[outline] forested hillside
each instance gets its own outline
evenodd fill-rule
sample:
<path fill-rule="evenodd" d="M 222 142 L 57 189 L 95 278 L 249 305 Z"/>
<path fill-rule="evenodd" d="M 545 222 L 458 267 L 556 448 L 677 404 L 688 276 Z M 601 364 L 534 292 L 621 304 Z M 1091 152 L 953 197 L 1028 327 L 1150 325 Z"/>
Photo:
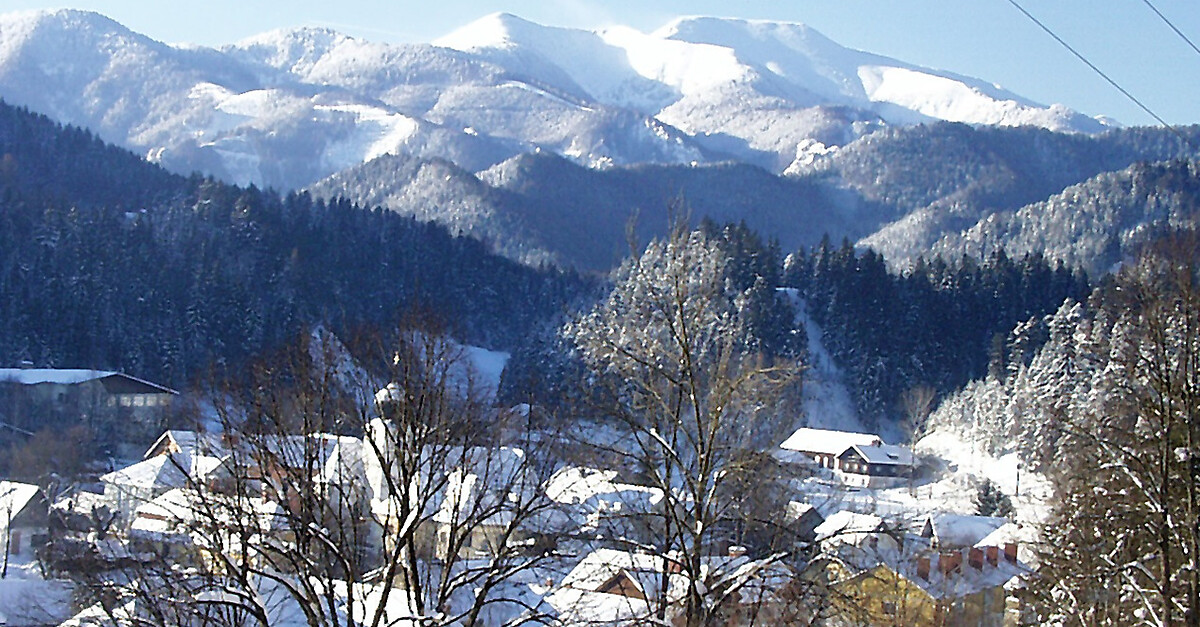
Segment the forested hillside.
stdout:
<path fill-rule="evenodd" d="M 547 153 L 521 155 L 475 174 L 447 162 L 389 155 L 337 174 L 311 187 L 313 194 L 321 198 L 346 197 L 368 206 L 381 205 L 400 213 L 445 224 L 453 230 L 482 237 L 498 253 L 533 264 L 549 262 L 569 267 L 607 270 L 627 255 L 626 226 L 635 215 L 637 238 L 643 242 L 666 232 L 668 207 L 683 198 L 694 219 L 741 222 L 778 240 L 786 249 L 812 247 L 825 234 L 879 251 L 896 268 L 906 268 L 943 238 L 951 238 L 992 215 L 1042 201 L 1102 173 L 1122 170 L 1140 162 L 1169 160 L 1195 154 L 1181 137 L 1165 129 L 1121 129 L 1095 136 L 1063 134 L 1034 128 L 973 127 L 961 124 L 943 123 L 878 131 L 780 176 L 744 163 L 697 166 L 651 165 L 591 169 Z M 1093 255 L 1072 255 L 1070 263 L 1089 270 L 1099 267 Z M 1033 244 L 1008 251 L 1014 258 L 1039 249 Z M 1200 145 L 1200 128 L 1180 131 Z M 945 244 L 941 249 L 956 257 L 963 250 Z M 969 250 L 979 261 L 991 252 Z"/>
<path fill-rule="evenodd" d="M 337 328 L 391 320 L 406 308 L 424 308 L 446 319 L 465 341 L 510 349 L 536 319 L 556 310 L 580 288 L 580 280 L 570 275 L 535 270 L 492 255 L 478 240 L 451 235 L 445 228 L 384 211 L 362 209 L 347 202 L 317 202 L 303 194 L 280 195 L 199 178 L 183 179 L 102 144 L 83 131 L 63 127 L 23 111 L 3 105 L 0 153 L 17 174 L 4 178 L 0 198 L 0 322 L 7 331 L 0 338 L 0 363 L 28 360 L 42 366 L 112 368 L 178 386 L 212 362 L 234 362 L 292 337 L 304 324 L 327 323 Z"/>
<path fill-rule="evenodd" d="M 903 267 L 927 253 L 939 238 L 968 228 L 998 211 L 1013 210 L 1040 201 L 1100 174 L 1125 169 L 1138 162 L 1167 160 L 1197 155 L 1195 146 L 1200 146 L 1200 127 L 1175 129 L 1149 128 L 1114 129 L 1095 136 L 1055 133 L 1033 128 L 971 127 L 959 124 L 938 124 L 880 131 L 815 162 L 804 174 L 827 180 L 831 184 L 852 190 L 885 209 L 876 225 L 856 243 L 884 254 L 890 262 Z"/>
<path fill-rule="evenodd" d="M 1200 161 L 1175 160 L 1170 162 L 1140 163 L 1120 171 L 1103 173 L 1047 199 L 1018 209 L 996 213 L 963 231 L 947 233 L 933 247 L 934 252 L 949 256 L 964 255 L 980 257 L 1002 249 L 1015 256 L 1036 252 L 1099 276 L 1107 272 L 1139 246 L 1170 230 L 1195 226 L 1200 213 Z"/>

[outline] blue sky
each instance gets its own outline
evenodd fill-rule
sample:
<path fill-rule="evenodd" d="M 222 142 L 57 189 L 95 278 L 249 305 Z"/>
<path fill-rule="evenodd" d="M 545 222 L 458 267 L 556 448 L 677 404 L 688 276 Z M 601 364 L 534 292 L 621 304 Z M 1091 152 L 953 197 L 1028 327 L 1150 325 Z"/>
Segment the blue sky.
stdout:
<path fill-rule="evenodd" d="M 844 45 L 991 81 L 1042 103 L 1062 103 L 1091 115 L 1108 115 L 1126 124 L 1150 124 L 1153 120 L 1024 17 L 1006 0 L 720 0 L 442 0 L 434 2 L 371 0 L 226 0 L 151 2 L 144 0 L 79 0 L 67 5 L 29 0 L 0 0 L 0 12 L 63 6 L 97 11 L 155 39 L 215 46 L 278 27 L 327 26 L 364 39 L 395 42 L 427 42 L 483 15 L 502 10 L 547 25 L 587 28 L 623 24 L 650 31 L 679 15 L 709 15 L 804 22 Z M 1021 4 L 1168 122 L 1175 124 L 1200 123 L 1200 54 L 1193 50 L 1151 11 L 1144 0 L 1021 0 Z M 1200 46 L 1200 11 L 1195 0 L 1150 0 L 1185 34 Z"/>

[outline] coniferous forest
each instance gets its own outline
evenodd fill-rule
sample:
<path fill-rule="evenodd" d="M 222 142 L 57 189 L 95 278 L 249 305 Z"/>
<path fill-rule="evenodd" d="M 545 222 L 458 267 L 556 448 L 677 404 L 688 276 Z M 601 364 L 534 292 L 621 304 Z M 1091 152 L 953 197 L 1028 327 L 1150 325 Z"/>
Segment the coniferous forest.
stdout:
<path fill-rule="evenodd" d="M 303 326 L 321 324 L 343 329 L 392 321 L 405 310 L 426 309 L 452 322 L 464 340 L 501 348 L 513 347 L 537 319 L 556 312 L 588 283 L 579 276 L 555 270 L 529 268 L 491 254 L 480 241 L 452 235 L 442 227 L 340 201 L 313 201 L 309 196 L 230 186 L 207 178 L 174 176 L 122 150 L 107 146 L 83 130 L 61 126 L 41 116 L 6 105 L 0 107 L 0 145 L 4 174 L 0 196 L 0 317 L 7 332 L 0 336 L 0 362 L 30 361 L 42 367 L 85 367 L 126 371 L 174 385 L 184 385 L 212 364 L 235 363 L 293 337 Z"/>

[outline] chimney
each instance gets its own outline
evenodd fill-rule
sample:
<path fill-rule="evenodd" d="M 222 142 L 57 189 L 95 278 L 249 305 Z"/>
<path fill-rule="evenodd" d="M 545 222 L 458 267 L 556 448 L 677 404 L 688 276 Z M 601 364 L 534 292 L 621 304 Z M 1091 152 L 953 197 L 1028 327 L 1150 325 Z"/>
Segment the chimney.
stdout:
<path fill-rule="evenodd" d="M 28 370 L 34 368 L 34 363 L 30 360 L 21 360 L 19 364 L 19 368 L 23 370 Z"/>
<path fill-rule="evenodd" d="M 939 557 L 939 568 L 944 576 L 948 576 L 960 570 L 962 558 L 961 552 L 949 552 L 941 553 Z"/>
<path fill-rule="evenodd" d="M 743 546 L 734 545 L 729 547 L 728 552 L 728 557 L 733 558 L 737 558 L 744 557 L 747 553 L 747 549 Z"/>
<path fill-rule="evenodd" d="M 995 546 L 985 546 L 986 555 L 986 559 L 989 564 L 994 567 L 998 565 L 998 559 L 999 547 Z"/>
<path fill-rule="evenodd" d="M 971 567 L 977 570 L 982 570 L 984 558 L 984 553 L 982 549 L 978 547 L 971 547 L 969 550 L 968 562 Z"/>
<path fill-rule="evenodd" d="M 931 560 L 929 556 L 919 556 L 917 559 L 917 577 L 929 581 Z"/>
<path fill-rule="evenodd" d="M 1011 563 L 1017 563 L 1017 543 L 1009 542 L 1004 545 L 1005 560 Z"/>

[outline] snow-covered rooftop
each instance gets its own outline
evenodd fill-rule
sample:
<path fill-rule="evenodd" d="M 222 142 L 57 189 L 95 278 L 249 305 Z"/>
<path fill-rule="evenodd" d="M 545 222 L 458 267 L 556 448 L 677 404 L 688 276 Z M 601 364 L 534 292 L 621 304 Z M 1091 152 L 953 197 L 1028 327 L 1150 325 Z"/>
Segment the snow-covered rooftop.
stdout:
<path fill-rule="evenodd" d="M 880 437 L 873 434 L 810 428 L 806 427 L 797 430 L 779 446 L 784 449 L 818 454 L 839 455 L 854 446 L 877 446 L 882 444 Z"/>
<path fill-rule="evenodd" d="M 38 494 L 40 489 L 35 485 L 9 481 L 0 481 L 0 519 L 0 530 L 4 527 L 9 516 L 16 517 L 34 498 Z"/>
<path fill-rule="evenodd" d="M 28 385 L 34 385 L 46 383 L 72 385 L 120 374 L 113 371 L 108 371 L 84 369 L 48 369 L 26 368 L 0 368 L 0 382 L 7 382 Z"/>
<path fill-rule="evenodd" d="M 167 489 L 183 487 L 187 484 L 189 478 L 196 480 L 205 477 L 222 465 L 222 458 L 200 455 L 190 455 L 185 452 L 152 457 L 101 476 L 100 480 L 105 483 L 136 488 L 150 488 Z"/>
<path fill-rule="evenodd" d="M 957 514 L 949 513 L 941 513 L 929 517 L 926 526 L 941 547 L 969 547 L 978 545 L 983 540 L 1008 523 L 1007 518 Z"/>
<path fill-rule="evenodd" d="M 854 445 L 850 448 L 855 451 L 867 462 L 871 464 L 889 465 L 910 466 L 914 465 L 914 457 L 908 449 L 897 445 L 882 444 L 873 446 Z"/>

